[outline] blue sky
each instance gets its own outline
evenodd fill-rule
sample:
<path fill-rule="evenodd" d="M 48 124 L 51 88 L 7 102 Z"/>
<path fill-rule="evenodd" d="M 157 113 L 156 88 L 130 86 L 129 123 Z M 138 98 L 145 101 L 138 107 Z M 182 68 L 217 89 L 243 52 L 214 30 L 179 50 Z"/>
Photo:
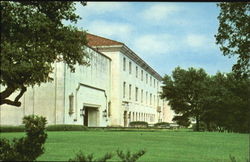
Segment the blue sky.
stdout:
<path fill-rule="evenodd" d="M 219 9 L 214 2 L 185 2 L 187 3 L 179 2 L 93 2 L 88 2 L 86 6 L 77 5 L 76 13 L 83 18 L 77 22 L 76 26 L 85 30 L 93 34 L 98 35 L 125 43 L 127 46 L 143 59 L 162 76 L 166 74 L 171 76 L 171 72 L 178 66 L 185 69 L 189 67 L 201 68 L 205 69 L 208 74 L 214 74 L 218 71 L 225 72 L 230 72 L 233 65 L 237 59 L 233 58 L 229 59 L 227 56 L 223 56 L 215 42 L 214 36 L 217 32 L 218 26 L 217 16 L 219 15 Z"/>

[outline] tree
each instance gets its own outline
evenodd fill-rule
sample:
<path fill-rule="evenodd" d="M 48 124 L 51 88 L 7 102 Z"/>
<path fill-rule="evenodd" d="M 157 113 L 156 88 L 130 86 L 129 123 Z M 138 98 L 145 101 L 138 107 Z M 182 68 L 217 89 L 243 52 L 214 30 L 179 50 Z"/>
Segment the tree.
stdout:
<path fill-rule="evenodd" d="M 72 72 L 74 71 L 74 64 L 84 65 L 89 64 L 87 60 L 88 56 L 85 50 L 85 46 L 87 43 L 85 32 L 80 32 L 75 26 L 65 26 L 61 21 L 66 20 L 75 23 L 81 18 L 74 13 L 75 9 L 75 3 L 70 1 L 66 2 L 54 1 L 47 2 L 37 1 L 29 1 L 9 2 L 1 1 L 1 52 L 0 81 L 0 85 L 7 88 L 1 91 L 0 96 L 1 96 L 0 105 L 5 104 L 19 106 L 22 104 L 19 100 L 25 92 L 28 86 L 39 85 L 53 80 L 53 78 L 48 75 L 53 72 L 53 64 L 60 61 L 64 61 L 68 65 Z M 12 100 L 8 99 L 9 96 L 19 89 L 20 93 Z"/>
<path fill-rule="evenodd" d="M 207 88 L 207 81 L 208 77 L 206 73 L 203 69 L 198 69 L 190 68 L 187 70 L 182 69 L 178 66 L 172 73 L 172 77 L 167 75 L 164 76 L 163 81 L 164 86 L 162 88 L 161 98 L 166 98 L 164 99 L 168 100 L 172 110 L 176 113 L 178 117 L 175 117 L 175 119 L 187 119 L 191 117 L 195 117 L 196 121 L 197 130 L 199 131 L 200 117 L 204 106 L 203 101 L 206 96 Z"/>
<path fill-rule="evenodd" d="M 250 84 L 250 78 L 244 78 L 240 79 L 236 77 L 237 76 L 233 73 L 224 74 L 219 72 L 216 75 L 212 76 L 209 84 L 209 88 L 207 96 L 204 102 L 204 110 L 201 116 L 201 120 L 207 124 L 207 129 L 209 129 L 211 124 L 217 126 L 220 130 L 224 130 L 238 132 L 249 132 L 250 120 L 249 116 L 250 116 L 249 102 L 250 90 L 249 86 Z"/>
<path fill-rule="evenodd" d="M 217 35 L 215 35 L 216 39 L 216 44 L 219 44 L 221 50 L 224 56 L 228 55 L 229 57 L 237 54 L 238 58 L 237 62 L 232 69 L 240 76 L 250 76 L 250 20 L 250 2 L 222 2 L 217 4 L 220 8 L 220 13 L 218 17 L 219 21 L 219 26 Z"/>

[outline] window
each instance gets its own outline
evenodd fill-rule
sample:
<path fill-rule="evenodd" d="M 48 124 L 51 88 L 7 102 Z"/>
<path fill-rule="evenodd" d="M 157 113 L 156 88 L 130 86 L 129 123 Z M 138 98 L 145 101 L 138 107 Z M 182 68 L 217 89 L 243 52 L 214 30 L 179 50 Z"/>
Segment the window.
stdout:
<path fill-rule="evenodd" d="M 136 65 L 136 78 L 138 78 L 138 67 Z"/>
<path fill-rule="evenodd" d="M 148 96 L 148 92 L 146 92 L 146 103 L 147 105 Z"/>
<path fill-rule="evenodd" d="M 141 81 L 143 81 L 143 70 L 141 70 Z"/>
<path fill-rule="evenodd" d="M 152 94 L 150 92 L 150 105 L 152 105 Z"/>
<path fill-rule="evenodd" d="M 132 88 L 131 90 L 132 86 L 130 83 L 129 88 L 129 99 L 131 99 L 131 92 Z"/>
<path fill-rule="evenodd" d="M 127 97 L 125 96 L 126 92 L 125 94 L 126 90 L 125 92 L 126 88 L 126 82 L 123 82 L 123 98 Z"/>
<path fill-rule="evenodd" d="M 74 99 L 73 92 L 70 96 L 69 94 L 69 113 L 70 115 L 73 114 L 73 103 Z"/>
<path fill-rule="evenodd" d="M 146 85 L 148 82 L 148 74 L 146 74 Z"/>
<path fill-rule="evenodd" d="M 155 94 L 154 96 L 153 104 L 155 107 Z"/>
<path fill-rule="evenodd" d="M 141 90 L 141 103 L 143 103 L 143 90 Z"/>
<path fill-rule="evenodd" d="M 150 75 L 150 87 L 152 84 L 152 77 Z"/>
<path fill-rule="evenodd" d="M 129 65 L 129 74 L 133 73 L 132 72 L 132 64 L 130 60 Z"/>
<path fill-rule="evenodd" d="M 138 87 L 136 87 L 135 90 L 135 101 L 138 101 Z"/>
<path fill-rule="evenodd" d="M 159 106 L 159 96 L 157 96 L 157 106 Z"/>
<path fill-rule="evenodd" d="M 124 56 L 123 61 L 123 71 L 127 70 L 126 69 L 126 58 Z"/>

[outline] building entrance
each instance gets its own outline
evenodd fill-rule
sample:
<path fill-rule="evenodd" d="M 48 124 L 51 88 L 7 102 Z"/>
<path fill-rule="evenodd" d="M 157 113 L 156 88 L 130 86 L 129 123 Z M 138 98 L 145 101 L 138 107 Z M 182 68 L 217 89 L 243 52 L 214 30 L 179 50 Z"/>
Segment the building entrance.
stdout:
<path fill-rule="evenodd" d="M 99 116 L 98 117 L 99 112 L 97 107 L 94 107 L 84 106 L 85 113 L 83 121 L 83 125 L 89 127 L 96 127 L 98 126 Z"/>

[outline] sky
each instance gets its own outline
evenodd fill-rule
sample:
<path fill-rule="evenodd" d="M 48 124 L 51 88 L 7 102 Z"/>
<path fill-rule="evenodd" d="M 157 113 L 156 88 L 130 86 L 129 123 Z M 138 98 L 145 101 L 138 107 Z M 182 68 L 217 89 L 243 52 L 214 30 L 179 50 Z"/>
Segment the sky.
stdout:
<path fill-rule="evenodd" d="M 236 62 L 236 58 L 228 58 L 227 56 L 223 56 L 219 49 L 219 46 L 215 44 L 215 38 L 214 36 L 217 32 L 219 23 L 217 17 L 219 14 L 219 9 L 214 2 L 87 2 L 87 6 L 83 6 L 79 4 L 76 5 L 76 13 L 83 18 L 77 22 L 76 26 L 90 33 L 125 43 L 128 47 L 144 60 L 156 71 L 163 76 L 166 74 L 171 75 L 173 70 L 178 66 L 184 69 L 188 69 L 189 67 L 202 68 L 209 74 L 213 76 L 217 72 L 230 72 L 232 65 Z"/>

